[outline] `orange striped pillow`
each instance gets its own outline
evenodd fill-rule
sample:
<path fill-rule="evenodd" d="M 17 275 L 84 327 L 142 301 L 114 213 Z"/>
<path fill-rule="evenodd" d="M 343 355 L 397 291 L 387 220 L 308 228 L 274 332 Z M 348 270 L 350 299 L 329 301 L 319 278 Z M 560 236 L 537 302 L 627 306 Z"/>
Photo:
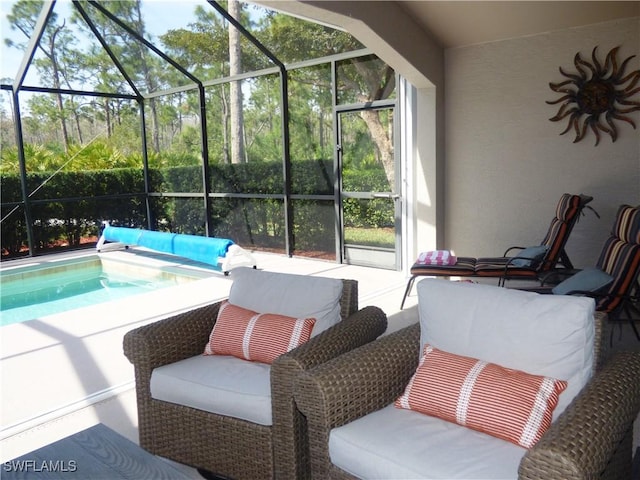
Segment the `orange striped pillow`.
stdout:
<path fill-rule="evenodd" d="M 557 404 L 559 396 L 567 387 L 567 382 L 506 368 L 479 360 L 442 351 L 426 344 L 418 367 L 402 395 L 395 402 L 396 407 L 412 410 L 449 421 L 511 442 L 530 449 L 541 437 L 551 424 L 553 411 Z"/>
<path fill-rule="evenodd" d="M 204 350 L 204 355 L 231 355 L 242 359 L 270 364 L 279 356 L 308 341 L 315 322 L 314 318 L 298 319 L 282 315 L 266 313 L 262 314 L 233 305 L 227 301 L 222 302 L 217 319 Z"/>

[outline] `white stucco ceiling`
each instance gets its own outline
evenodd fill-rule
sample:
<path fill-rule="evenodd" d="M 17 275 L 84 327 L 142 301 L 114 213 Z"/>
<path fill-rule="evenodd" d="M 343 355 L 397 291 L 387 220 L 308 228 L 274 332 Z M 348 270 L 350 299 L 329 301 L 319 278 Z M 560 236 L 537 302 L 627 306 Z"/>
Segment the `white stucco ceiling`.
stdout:
<path fill-rule="evenodd" d="M 640 1 L 443 1 L 399 1 L 400 6 L 409 13 L 420 24 L 428 29 L 445 48 L 449 48 L 507 39 L 585 25 L 594 24 L 622 18 L 640 16 Z"/>
<path fill-rule="evenodd" d="M 408 0 L 377 2 L 355 0 L 347 1 L 317 0 L 250 0 L 277 10 L 337 26 L 349 31 L 354 16 L 358 16 L 368 9 L 379 10 L 383 4 L 395 4 L 408 14 L 406 19 L 411 19 L 430 34 L 442 47 L 451 48 L 519 37 L 631 17 L 640 17 L 640 1 L 436 1 Z"/>

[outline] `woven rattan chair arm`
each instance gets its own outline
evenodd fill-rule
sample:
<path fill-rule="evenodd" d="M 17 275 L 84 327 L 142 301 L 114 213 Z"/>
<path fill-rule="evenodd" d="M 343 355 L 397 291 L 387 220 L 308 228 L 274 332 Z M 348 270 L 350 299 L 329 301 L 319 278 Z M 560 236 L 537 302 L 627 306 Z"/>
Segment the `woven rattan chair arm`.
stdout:
<path fill-rule="evenodd" d="M 154 368 L 202 353 L 214 324 L 221 302 L 216 302 L 140 327 L 129 332 L 125 335 L 123 343 L 124 353 L 134 366 L 148 368 L 149 372 Z"/>
<path fill-rule="evenodd" d="M 282 367 L 286 364 L 299 371 L 306 370 L 323 363 L 337 356 L 378 338 L 387 329 L 387 316 L 379 307 L 369 306 L 362 309 L 318 335 L 299 347 L 278 358 L 272 365 L 272 372 Z"/>
<path fill-rule="evenodd" d="M 307 478 L 309 474 L 306 459 L 307 450 L 301 446 L 307 442 L 307 425 L 304 418 L 297 409 L 294 399 L 294 384 L 296 379 L 302 372 L 344 353 L 376 339 L 386 330 L 387 318 L 383 311 L 376 307 L 365 307 L 299 347 L 279 357 L 272 363 L 271 370 L 272 406 L 274 455 L 276 460 L 276 478 Z"/>
<path fill-rule="evenodd" d="M 325 479 L 331 477 L 332 466 L 328 451 L 329 435 L 332 428 L 340 426 L 390 404 L 402 392 L 418 363 L 420 329 L 418 323 L 402 330 L 380 338 L 299 375 L 295 385 L 295 395 L 297 406 L 306 417 L 308 432 L 309 450 L 311 454 L 311 471 L 313 479 Z"/>
<path fill-rule="evenodd" d="M 342 279 L 343 287 L 342 296 L 340 300 L 341 308 L 341 318 L 345 319 L 358 311 L 358 284 L 357 280 L 347 279 Z"/>
<path fill-rule="evenodd" d="M 301 375 L 296 384 L 296 400 L 301 411 L 318 426 L 329 429 L 339 426 L 392 403 L 403 390 L 417 367 L 419 352 L 419 325 L 414 325 L 393 333 L 338 357 Z"/>
<path fill-rule="evenodd" d="M 600 478 L 630 478 L 631 449 L 627 452 L 620 452 L 627 461 L 622 462 L 624 468 L 629 468 L 628 475 L 623 472 L 602 474 L 606 469 L 617 467 L 616 463 L 611 461 L 624 439 L 628 436 L 640 409 L 640 352 L 622 352 L 613 357 L 593 378 L 555 422 L 535 446 L 527 452 L 520 464 L 519 479 L 546 479 L 582 480 Z"/>
<path fill-rule="evenodd" d="M 276 430 L 282 425 L 292 425 L 291 416 L 295 414 L 294 391 L 294 382 L 301 373 L 358 347 L 374 340 L 385 331 L 387 323 L 386 316 L 382 310 L 376 307 L 366 307 L 295 349 L 279 357 L 272 363 L 271 370 L 272 405 L 274 426 Z"/>

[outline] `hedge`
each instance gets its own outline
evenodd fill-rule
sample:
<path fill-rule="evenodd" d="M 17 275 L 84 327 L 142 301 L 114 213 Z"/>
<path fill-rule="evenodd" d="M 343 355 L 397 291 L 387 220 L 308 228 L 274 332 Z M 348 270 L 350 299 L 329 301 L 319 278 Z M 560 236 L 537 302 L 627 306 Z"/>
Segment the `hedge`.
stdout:
<path fill-rule="evenodd" d="M 51 172 L 32 173 L 27 176 L 28 191 L 33 193 L 30 197 L 35 249 L 44 250 L 62 242 L 76 247 L 84 237 L 97 235 L 102 221 L 107 220 L 116 225 L 143 228 L 148 228 L 143 172 L 139 169 L 114 169 L 108 170 L 61 172 L 49 179 Z M 279 199 L 212 198 L 211 204 L 213 236 L 229 238 L 242 245 L 284 250 L 285 240 L 284 203 Z M 284 194 L 283 169 L 280 162 L 254 162 L 237 165 L 216 165 L 209 167 L 211 191 L 215 193 Z M 292 200 L 294 249 L 333 252 L 335 247 L 333 203 L 328 201 Z M 205 230 L 205 207 L 203 198 L 155 197 L 149 199 L 152 218 L 151 225 L 153 229 L 203 235 Z M 22 198 L 19 175 L 1 174 L 2 223 L 1 228 L 3 256 L 17 255 L 27 242 L 23 206 L 8 214 Z M 334 186 L 333 161 L 312 160 L 293 163 L 291 193 L 313 195 L 332 195 Z M 166 192 L 202 193 L 202 168 L 190 166 L 150 170 L 150 192 Z M 367 227 L 387 226 L 393 219 L 393 207 L 388 201 L 376 199 L 368 202 L 346 201 L 344 207 L 346 226 Z M 356 191 L 385 191 L 386 179 L 380 170 L 362 172 L 345 172 L 343 183 L 345 189 Z"/>

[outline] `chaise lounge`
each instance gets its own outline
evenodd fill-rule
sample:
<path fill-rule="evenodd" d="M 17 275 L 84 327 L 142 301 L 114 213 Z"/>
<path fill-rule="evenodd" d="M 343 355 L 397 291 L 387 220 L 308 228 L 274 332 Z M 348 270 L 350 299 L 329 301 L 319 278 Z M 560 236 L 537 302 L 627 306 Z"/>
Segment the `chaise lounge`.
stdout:
<path fill-rule="evenodd" d="M 508 248 L 501 257 L 456 257 L 452 255 L 447 257 L 450 261 L 443 262 L 437 261 L 423 261 L 419 258 L 410 269 L 411 276 L 407 283 L 401 304 L 402 309 L 415 281 L 419 277 L 476 277 L 497 278 L 500 285 L 504 285 L 505 280 L 536 280 L 547 273 L 557 269 L 572 269 L 573 266 L 565 250 L 566 243 L 583 210 L 593 198 L 586 195 L 574 195 L 565 193 L 560 198 L 546 234 L 539 245 L 528 247 L 513 246 Z"/>

